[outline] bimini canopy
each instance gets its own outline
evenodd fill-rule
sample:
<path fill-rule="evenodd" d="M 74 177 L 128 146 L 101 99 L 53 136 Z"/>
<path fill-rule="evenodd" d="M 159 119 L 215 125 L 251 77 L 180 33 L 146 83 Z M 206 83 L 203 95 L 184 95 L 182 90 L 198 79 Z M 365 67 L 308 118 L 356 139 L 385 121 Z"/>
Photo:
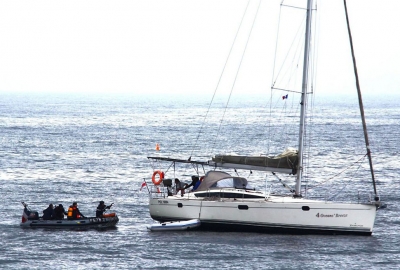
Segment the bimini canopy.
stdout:
<path fill-rule="evenodd" d="M 229 174 L 225 172 L 217 171 L 208 171 L 203 180 L 199 186 L 196 190 L 197 191 L 203 191 L 207 190 L 212 187 L 218 186 L 219 187 L 230 187 L 243 188 L 247 187 L 247 179 L 246 179 L 242 177 L 234 177 Z M 217 185 L 220 180 L 222 185 Z"/>

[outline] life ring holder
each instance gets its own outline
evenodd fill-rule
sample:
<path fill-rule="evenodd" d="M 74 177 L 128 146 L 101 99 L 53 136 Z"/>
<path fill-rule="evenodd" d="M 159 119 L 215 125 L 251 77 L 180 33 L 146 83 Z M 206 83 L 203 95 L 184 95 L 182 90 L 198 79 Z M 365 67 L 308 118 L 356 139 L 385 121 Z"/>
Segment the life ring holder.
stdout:
<path fill-rule="evenodd" d="M 164 174 L 165 176 L 164 172 L 160 171 L 161 170 L 156 170 L 155 172 L 154 170 L 152 177 L 152 181 L 154 185 L 159 185 L 161 184 L 163 179 L 164 179 Z M 156 175 L 160 176 L 159 177 L 158 181 L 157 179 L 156 181 Z"/>

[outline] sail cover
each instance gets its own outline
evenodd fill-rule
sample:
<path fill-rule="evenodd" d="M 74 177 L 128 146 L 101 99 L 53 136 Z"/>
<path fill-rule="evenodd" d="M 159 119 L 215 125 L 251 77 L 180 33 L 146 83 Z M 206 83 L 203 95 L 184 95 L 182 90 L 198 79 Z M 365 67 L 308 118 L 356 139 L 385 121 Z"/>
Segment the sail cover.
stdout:
<path fill-rule="evenodd" d="M 267 168 L 271 171 L 274 171 L 274 169 L 289 169 L 292 171 L 292 175 L 296 173 L 296 168 L 298 160 L 298 155 L 297 150 L 292 148 L 288 148 L 281 154 L 273 157 L 261 156 L 247 156 L 225 155 L 217 155 L 211 160 L 217 164 L 230 164 L 230 167 L 235 167 L 235 165 L 250 166 L 254 167 Z"/>

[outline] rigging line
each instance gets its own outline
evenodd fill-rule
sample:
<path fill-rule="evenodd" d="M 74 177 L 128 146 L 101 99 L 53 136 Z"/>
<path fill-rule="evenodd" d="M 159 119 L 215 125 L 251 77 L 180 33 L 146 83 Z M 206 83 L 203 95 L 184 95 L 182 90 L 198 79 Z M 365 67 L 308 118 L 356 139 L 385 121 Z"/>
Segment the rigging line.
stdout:
<path fill-rule="evenodd" d="M 275 120 L 279 123 L 286 123 L 280 127 L 275 126 L 275 131 L 271 133 L 272 127 L 270 129 L 270 134 L 274 134 L 275 139 L 279 135 L 280 137 L 279 146 L 285 145 L 288 146 L 290 141 L 290 135 L 294 125 L 293 120 L 296 118 L 289 117 L 296 114 L 294 113 L 300 110 L 298 108 L 300 106 L 298 102 L 295 102 L 295 98 L 286 99 L 282 102 L 281 96 L 277 98 L 274 108 L 276 111 L 275 116 L 269 118 Z M 278 108 L 278 104 L 282 104 L 279 110 Z M 297 105 L 297 109 L 294 109 L 294 104 Z M 278 150 L 281 151 L 281 146 Z M 270 140 L 269 143 L 273 143 Z M 272 113 L 272 108 L 270 112 Z M 297 121 L 296 124 L 297 126 Z"/>
<path fill-rule="evenodd" d="M 274 79 L 272 86 L 273 87 L 278 79 L 279 75 L 281 72 L 284 66 L 284 64 L 289 56 L 289 53 L 293 46 L 297 38 L 300 34 L 300 30 L 302 29 L 302 25 L 303 25 L 306 19 L 306 16 L 304 16 L 303 19 L 304 20 L 300 23 L 295 36 L 293 39 L 288 51 L 288 52 L 283 60 L 282 64 L 279 70 L 275 80 L 273 76 L 273 81 Z M 275 51 L 275 55 L 277 52 L 278 51 Z M 276 58 L 276 55 L 275 56 Z"/>
<path fill-rule="evenodd" d="M 271 90 L 275 90 L 289 92 L 299 94 L 301 94 L 301 92 L 296 90 L 291 90 L 283 88 L 271 87 Z M 311 91 L 309 92 L 306 93 L 308 94 L 312 94 L 313 92 Z"/>
<path fill-rule="evenodd" d="M 282 0 L 280 7 L 280 9 L 278 19 L 278 24 L 276 36 L 275 53 L 274 55 L 272 79 L 271 85 L 270 106 L 270 114 L 268 124 L 268 130 L 269 134 L 272 134 L 271 129 L 272 131 L 272 126 L 271 122 L 272 116 L 272 105 L 273 95 L 274 90 L 282 90 L 284 89 L 275 88 L 274 86 L 280 74 L 283 67 L 283 64 L 282 65 L 278 73 L 276 80 L 274 82 L 275 75 L 277 55 L 279 39 L 280 28 L 282 12 L 282 7 L 283 7 L 287 6 L 283 4 L 284 0 Z M 268 140 L 267 151 L 267 153 L 270 153 L 271 141 L 271 136 L 269 136 L 270 140 Z M 288 52 L 283 62 L 284 63 L 289 55 L 289 52 Z M 297 39 L 295 38 L 289 48 L 293 47 L 293 43 Z M 298 35 L 299 31 L 298 29 L 296 36 Z M 278 106 L 274 106 L 275 109 Z M 291 92 L 293 91 L 289 91 L 287 92 Z M 286 105 L 285 108 L 286 110 Z M 282 118 L 282 113 L 281 116 Z"/>
<path fill-rule="evenodd" d="M 304 190 L 305 194 L 306 194 L 308 186 L 308 169 L 310 162 L 310 154 L 311 150 L 312 134 L 313 128 L 310 128 L 314 119 L 314 116 L 313 111 L 315 99 L 314 95 L 312 95 L 310 102 L 309 104 L 308 102 L 308 107 L 310 107 L 309 111 L 310 111 L 308 118 L 308 124 L 306 128 L 305 129 L 305 135 L 307 139 L 307 144 L 306 142 L 307 150 L 307 154 L 304 159 L 304 161 L 305 165 L 303 166 L 304 170 L 303 179 L 307 179 L 306 184 Z"/>
<path fill-rule="evenodd" d="M 225 70 L 227 63 L 229 59 L 235 43 L 240 29 L 242 24 L 250 2 L 250 0 L 248 0 L 246 7 L 241 19 L 239 26 L 235 35 L 234 39 L 227 57 L 221 73 L 215 89 L 210 103 L 205 116 L 204 118 L 198 134 L 196 140 L 195 144 L 192 149 L 189 159 L 190 160 L 193 154 L 194 150 L 197 145 L 200 135 L 205 123 L 207 117 L 214 99 L 218 88 Z"/>
<path fill-rule="evenodd" d="M 272 138 L 271 134 L 274 134 L 274 137 L 276 137 L 276 134 L 280 134 L 280 145 L 285 145 L 287 140 L 288 139 L 282 135 L 286 134 L 287 126 L 285 125 L 284 124 L 281 128 L 275 124 L 273 126 L 272 123 L 272 119 L 273 119 L 279 123 L 284 122 L 285 115 L 287 115 L 287 101 L 286 99 L 283 103 L 281 97 L 277 97 L 273 105 L 271 100 L 270 105 L 270 116 L 268 120 L 269 127 L 268 131 L 270 136 L 267 137 L 269 137 L 267 149 L 267 153 L 271 153 L 273 150 L 269 149 L 274 145 L 274 151 L 277 151 L 276 147 L 277 147 L 273 142 L 271 138 Z M 272 110 L 274 110 L 274 116 L 272 116 Z M 271 98 L 273 97 L 271 92 Z M 281 104 L 283 105 L 279 106 L 277 106 Z M 280 148 L 279 151 L 281 150 Z"/>
<path fill-rule="evenodd" d="M 271 90 L 276 90 L 288 92 L 301 94 L 300 93 L 302 92 L 296 90 L 292 90 L 281 88 L 271 87 Z"/>
<path fill-rule="evenodd" d="M 342 187 L 335 195 L 333 195 L 329 198 L 326 200 L 330 200 L 334 199 L 347 187 L 348 183 Z M 360 168 L 362 164 L 360 163 L 356 171 L 354 172 L 357 172 Z"/>
<path fill-rule="evenodd" d="M 278 180 L 283 186 L 284 187 L 288 189 L 291 193 L 293 193 L 296 191 L 293 189 L 285 183 L 284 184 L 283 180 L 278 177 L 275 172 L 271 172 Z"/>
<path fill-rule="evenodd" d="M 281 4 L 282 6 L 291 8 L 298 9 L 306 10 L 306 8 L 305 8 L 294 6 Z"/>
<path fill-rule="evenodd" d="M 289 88 L 290 83 L 291 83 L 296 86 L 298 72 L 302 57 L 303 56 L 301 52 L 304 51 L 304 45 L 301 39 L 299 37 L 297 40 L 297 44 L 298 45 L 294 46 L 294 41 L 296 40 L 296 36 L 295 38 L 292 44 L 291 43 L 291 48 L 287 55 L 293 50 L 291 63 L 289 66 L 290 68 L 286 70 L 282 76 L 282 78 L 287 78 L 287 80 L 286 84 Z M 298 36 L 298 34 L 295 35 Z M 294 81 L 294 83 L 291 82 Z M 299 34 L 299 29 L 298 32 Z"/>
<path fill-rule="evenodd" d="M 282 6 L 282 4 L 281 3 L 278 19 L 278 24 L 276 36 L 275 49 L 274 61 L 273 62 L 272 77 L 271 88 L 273 88 L 275 75 L 276 60 L 277 54 L 278 43 L 279 39 L 279 35 L 280 31 L 279 32 L 281 20 Z"/>
<path fill-rule="evenodd" d="M 288 101 L 286 100 L 283 105 L 283 107 L 281 111 L 281 113 L 278 119 L 283 119 L 280 121 L 284 122 L 284 119 L 286 115 L 290 114 L 292 106 L 288 106 Z M 288 125 L 284 125 L 282 130 L 281 131 L 280 138 L 282 139 L 283 137 L 283 142 L 282 140 L 283 145 L 287 145 L 289 140 L 288 137 Z"/>
<path fill-rule="evenodd" d="M 276 61 L 278 44 L 279 36 L 280 30 L 279 32 L 281 20 L 282 6 L 284 0 L 282 0 L 280 7 L 278 18 L 278 24 L 276 36 L 275 48 L 275 52 L 272 71 L 270 98 L 270 102 L 269 100 L 270 106 L 270 110 L 268 124 L 268 134 L 270 135 L 271 133 L 272 125 L 271 121 L 272 117 L 272 108 L 273 90 L 275 74 Z M 270 153 L 270 148 L 271 140 L 271 136 L 267 136 L 270 138 L 268 141 L 267 148 L 267 153 Z"/>
<path fill-rule="evenodd" d="M 312 82 L 311 87 L 311 93 L 314 93 L 314 89 L 316 89 L 317 79 L 316 81 L 317 75 L 318 68 L 317 70 L 318 62 L 318 56 L 319 40 L 320 42 L 319 35 L 320 30 L 319 25 L 319 21 L 320 19 L 317 6 L 318 3 L 316 3 L 315 9 L 316 17 L 315 15 L 314 32 L 312 33 L 315 33 L 314 36 L 315 41 L 313 45 L 313 60 L 311 63 L 311 68 L 312 72 L 311 73 L 314 79 Z"/>
<path fill-rule="evenodd" d="M 301 51 L 304 45 L 301 41 L 302 41 L 300 37 L 300 30 L 302 26 L 306 19 L 306 16 L 304 16 L 303 21 L 299 26 L 299 27 L 295 36 L 286 55 L 281 67 L 275 80 L 274 85 L 278 80 L 280 76 L 283 77 L 283 78 L 287 77 L 291 78 L 291 73 L 289 68 L 287 71 L 283 72 L 283 68 L 285 67 L 285 63 L 289 60 L 289 56 L 293 54 L 292 64 L 290 66 L 292 70 L 294 65 L 295 66 L 294 71 L 291 72 L 295 72 L 297 70 L 298 66 L 293 64 L 293 59 L 295 59 L 297 52 L 300 60 L 302 56 Z M 295 46 L 295 42 L 297 39 L 297 46 Z M 289 74 L 290 75 L 286 76 L 285 76 L 288 72 Z M 281 76 L 281 72 L 285 73 Z M 298 49 L 296 51 L 295 47 L 296 48 Z M 299 46 L 301 46 L 300 50 Z M 290 52 L 295 51 L 292 53 Z M 299 62 L 298 60 L 297 63 Z"/>
<path fill-rule="evenodd" d="M 347 184 L 346 184 L 337 192 L 335 192 L 337 193 L 331 196 L 332 197 L 325 199 L 328 201 L 335 199 L 336 199 L 336 198 L 347 186 Z"/>
<path fill-rule="evenodd" d="M 228 105 L 237 79 L 241 66 L 250 38 L 259 10 L 261 4 L 261 0 L 260 0 L 256 11 L 248 37 L 246 43 L 240 62 L 236 73 L 234 81 L 232 85 L 230 93 L 225 107 L 220 123 L 217 133 L 216 138 L 213 145 L 212 149 L 213 151 L 214 147 L 217 137 L 218 138 L 221 128 L 224 117 L 227 110 Z"/>
<path fill-rule="evenodd" d="M 347 170 L 351 168 L 353 166 L 358 163 L 368 155 L 366 153 L 365 155 L 360 158 L 360 159 L 356 161 L 352 164 L 346 168 L 335 175 L 329 178 L 321 183 L 318 184 L 313 186 L 311 189 L 311 187 L 306 190 L 310 190 L 314 189 L 314 188 L 322 185 L 336 177 L 343 173 Z"/>

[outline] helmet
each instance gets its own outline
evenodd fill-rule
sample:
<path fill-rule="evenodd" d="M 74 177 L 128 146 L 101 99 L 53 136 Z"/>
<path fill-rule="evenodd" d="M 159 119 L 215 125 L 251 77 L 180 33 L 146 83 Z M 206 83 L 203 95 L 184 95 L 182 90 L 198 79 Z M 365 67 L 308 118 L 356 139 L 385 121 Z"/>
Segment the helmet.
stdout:
<path fill-rule="evenodd" d="M 100 204 L 104 204 L 104 201 L 100 201 Z"/>

